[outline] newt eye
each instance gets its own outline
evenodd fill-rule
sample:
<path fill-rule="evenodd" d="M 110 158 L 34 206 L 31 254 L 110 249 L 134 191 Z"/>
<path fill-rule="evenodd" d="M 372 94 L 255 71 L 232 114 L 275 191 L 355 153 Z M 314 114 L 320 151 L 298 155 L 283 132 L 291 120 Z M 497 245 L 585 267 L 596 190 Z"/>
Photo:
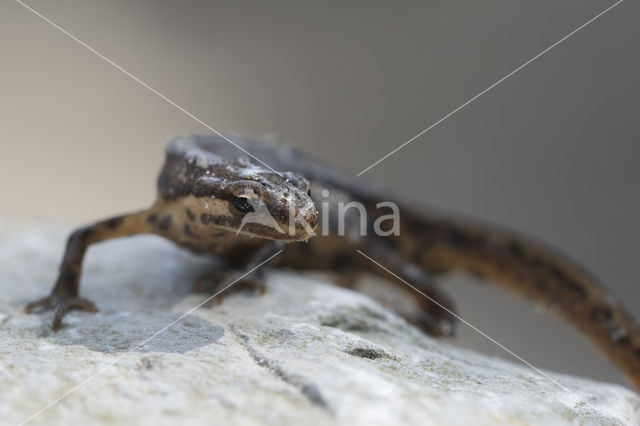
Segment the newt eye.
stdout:
<path fill-rule="evenodd" d="M 254 211 L 254 210 L 249 201 L 246 197 L 238 197 L 232 200 L 232 202 L 233 206 L 239 211 L 243 213 Z"/>

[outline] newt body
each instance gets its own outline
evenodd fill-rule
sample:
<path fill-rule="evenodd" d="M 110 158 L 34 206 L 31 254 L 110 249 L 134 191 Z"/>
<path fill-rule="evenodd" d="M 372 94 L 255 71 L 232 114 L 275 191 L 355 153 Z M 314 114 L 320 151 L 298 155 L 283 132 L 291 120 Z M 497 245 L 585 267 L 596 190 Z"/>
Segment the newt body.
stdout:
<path fill-rule="evenodd" d="M 434 277 L 456 271 L 466 272 L 514 291 L 560 315 L 590 338 L 625 374 L 636 387 L 640 387 L 640 329 L 631 317 L 590 274 L 564 256 L 511 231 L 473 221 L 454 219 L 409 207 L 380 190 L 332 167 L 312 159 L 293 149 L 258 140 L 234 138 L 234 142 L 282 173 L 278 174 L 258 164 L 219 136 L 191 136 L 174 139 L 167 147 L 166 162 L 158 180 L 158 199 L 149 209 L 105 220 L 76 230 L 69 238 L 58 278 L 50 296 L 28 305 L 27 311 L 51 308 L 55 310 L 54 329 L 58 329 L 65 314 L 71 309 L 97 310 L 93 303 L 80 297 L 78 292 L 84 254 L 89 245 L 109 239 L 145 233 L 160 235 L 194 251 L 214 254 L 223 260 L 227 270 L 247 271 L 274 253 L 277 245 L 285 243 L 282 254 L 276 260 L 279 266 L 305 270 L 332 271 L 350 279 L 369 271 L 390 280 L 389 274 L 356 252 L 363 251 L 437 302 L 433 302 L 404 284 L 395 281 L 414 298 L 420 309 L 402 315 L 431 335 L 452 335 L 456 319 L 440 305 L 453 312 L 453 303 L 434 281 Z M 400 210 L 399 233 L 374 233 L 375 222 L 389 212 L 378 209 L 378 202 L 394 201 Z M 340 221 L 334 207 L 337 199 L 362 202 L 367 216 L 364 233 L 359 218 L 347 217 L 343 224 L 345 236 L 339 236 Z M 324 204 L 331 206 L 322 222 L 329 227 L 314 235 L 319 220 L 317 206 Z M 340 283 L 349 287 L 354 281 Z"/>

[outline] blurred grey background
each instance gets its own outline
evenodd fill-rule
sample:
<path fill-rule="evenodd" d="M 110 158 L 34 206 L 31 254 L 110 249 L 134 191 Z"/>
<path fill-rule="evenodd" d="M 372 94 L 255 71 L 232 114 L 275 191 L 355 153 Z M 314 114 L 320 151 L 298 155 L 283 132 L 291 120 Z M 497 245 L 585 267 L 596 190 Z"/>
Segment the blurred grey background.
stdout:
<path fill-rule="evenodd" d="M 215 128 L 255 134 L 274 133 L 315 156 L 334 162 L 355 174 L 611 5 L 601 0 L 534 1 L 319 2 L 109 1 L 28 1 L 31 6 Z M 640 4 L 628 0 L 364 175 L 420 205 L 432 205 L 509 225 L 559 248 L 589 268 L 610 287 L 636 317 L 640 317 L 640 293 L 637 265 L 640 205 L 638 198 L 640 113 Z M 0 215 L 59 218 L 76 224 L 151 204 L 166 141 L 174 134 L 207 130 L 13 1 L 0 4 L 0 200 Z M 464 277 L 452 277 L 445 284 L 456 297 L 462 316 L 537 366 L 612 381 L 623 379 L 579 334 L 521 301 Z M 506 358 L 510 355 L 462 325 L 456 343 Z"/>

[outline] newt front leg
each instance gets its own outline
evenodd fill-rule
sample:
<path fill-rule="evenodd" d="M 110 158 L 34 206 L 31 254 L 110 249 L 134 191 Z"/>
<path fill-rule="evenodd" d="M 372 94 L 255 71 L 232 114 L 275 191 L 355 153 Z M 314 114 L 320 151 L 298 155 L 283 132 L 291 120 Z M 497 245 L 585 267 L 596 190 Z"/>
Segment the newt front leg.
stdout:
<path fill-rule="evenodd" d="M 85 298 L 79 297 L 79 290 L 83 261 L 87 248 L 92 244 L 115 238 L 150 232 L 150 228 L 147 219 L 147 210 L 118 216 L 79 228 L 72 233 L 68 239 L 64 256 L 60 266 L 58 277 L 50 295 L 29 304 L 25 307 L 25 312 L 30 313 L 36 310 L 44 310 L 53 309 L 55 313 L 52 327 L 54 331 L 59 330 L 62 320 L 66 313 L 72 310 L 83 310 L 95 313 L 98 310 L 93 302 Z"/>
<path fill-rule="evenodd" d="M 194 291 L 201 293 L 210 293 L 215 294 L 215 302 L 219 305 L 222 301 L 222 297 L 219 293 L 226 290 L 225 294 L 227 295 L 235 291 L 249 289 L 253 290 L 259 294 L 264 294 L 266 290 L 266 286 L 264 282 L 264 269 L 258 267 L 263 263 L 271 259 L 282 251 L 285 244 L 279 241 L 271 240 L 263 243 L 257 249 L 254 247 L 246 247 L 246 252 L 251 254 L 247 256 L 242 260 L 242 264 L 238 267 L 238 260 L 235 251 L 230 251 L 231 258 L 225 258 L 224 254 L 221 258 L 224 263 L 222 270 L 212 273 L 208 273 L 198 278 L 193 288 Z M 236 251 L 243 248 L 242 243 L 236 247 Z"/>

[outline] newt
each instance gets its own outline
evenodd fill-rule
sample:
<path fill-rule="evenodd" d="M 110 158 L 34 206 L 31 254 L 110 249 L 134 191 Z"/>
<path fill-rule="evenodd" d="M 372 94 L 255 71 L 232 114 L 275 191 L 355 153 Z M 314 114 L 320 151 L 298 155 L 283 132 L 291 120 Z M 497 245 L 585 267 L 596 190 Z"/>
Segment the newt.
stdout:
<path fill-rule="evenodd" d="M 455 272 L 465 272 L 513 291 L 559 315 L 587 336 L 626 376 L 636 387 L 640 388 L 640 326 L 593 276 L 566 256 L 516 232 L 468 218 L 462 219 L 409 205 L 371 184 L 286 146 L 258 139 L 234 137 L 234 143 L 256 157 L 251 158 L 218 135 L 176 137 L 166 147 L 166 160 L 157 182 L 157 198 L 150 208 L 99 221 L 77 229 L 69 236 L 57 279 L 50 295 L 26 306 L 26 312 L 54 309 L 53 330 L 59 330 L 66 313 L 72 310 L 98 311 L 93 302 L 79 295 L 83 259 L 89 246 L 106 240 L 140 234 L 159 235 L 195 252 L 213 254 L 222 261 L 221 278 L 229 271 L 250 271 L 280 248 L 282 252 L 274 261 L 278 267 L 333 272 L 340 277 L 340 285 L 352 287 L 357 277 L 365 273 L 377 274 L 406 292 L 417 302 L 418 310 L 400 314 L 431 336 L 452 336 L 455 327 L 454 304 L 436 281 L 436 277 Z M 378 209 L 379 203 L 390 201 L 398 205 L 400 214 L 397 232 L 373 232 L 388 211 Z M 335 206 L 337 199 L 360 202 L 368 216 L 364 228 L 357 217 L 340 218 Z M 366 253 L 430 298 L 425 297 L 355 251 Z M 315 235 L 320 220 L 328 228 Z M 321 215 L 316 206 L 331 206 Z M 259 158 L 271 167 L 265 167 L 252 158 Z"/>

